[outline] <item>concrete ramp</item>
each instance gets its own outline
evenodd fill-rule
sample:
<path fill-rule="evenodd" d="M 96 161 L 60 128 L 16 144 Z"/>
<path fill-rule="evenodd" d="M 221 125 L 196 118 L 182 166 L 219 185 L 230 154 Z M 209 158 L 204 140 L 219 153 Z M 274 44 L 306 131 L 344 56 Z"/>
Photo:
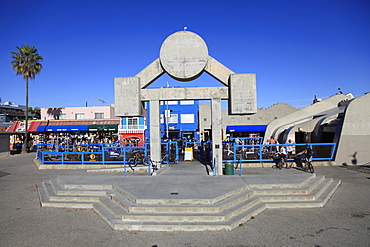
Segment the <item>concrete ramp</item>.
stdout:
<path fill-rule="evenodd" d="M 340 184 L 340 180 L 335 180 L 314 174 L 305 173 L 293 174 L 274 174 L 231 176 L 207 176 L 203 167 L 198 165 L 190 164 L 194 168 L 189 174 L 183 173 L 188 166 L 184 163 L 168 167 L 156 176 L 148 177 L 144 176 L 126 177 L 107 175 L 85 176 L 60 176 L 39 183 L 38 188 L 41 204 L 45 207 L 86 208 L 94 209 L 113 229 L 120 230 L 147 231 L 205 231 L 232 230 L 268 208 L 294 208 L 323 207 Z"/>

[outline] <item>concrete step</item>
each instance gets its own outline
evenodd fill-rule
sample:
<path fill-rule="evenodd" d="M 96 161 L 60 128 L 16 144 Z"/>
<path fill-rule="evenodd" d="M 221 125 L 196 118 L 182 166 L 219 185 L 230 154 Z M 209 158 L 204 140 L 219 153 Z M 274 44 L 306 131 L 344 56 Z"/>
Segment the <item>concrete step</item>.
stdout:
<path fill-rule="evenodd" d="M 211 210 L 203 210 L 206 212 L 199 213 L 193 211 L 189 213 L 181 211 L 176 211 L 175 207 L 169 208 L 172 210 L 157 212 L 154 210 L 148 209 L 144 212 L 138 213 L 132 213 L 128 207 L 124 206 L 126 210 L 120 213 L 122 216 L 122 220 L 127 221 L 156 221 L 179 222 L 212 222 L 225 221 L 239 214 L 242 214 L 250 208 L 259 203 L 268 202 L 292 202 L 300 207 L 304 207 L 306 203 L 315 200 L 316 197 L 321 194 L 324 189 L 332 182 L 332 179 L 326 179 L 322 181 L 322 186 L 318 186 L 313 190 L 311 194 L 290 196 L 286 195 L 276 196 L 257 196 L 249 199 L 242 202 L 236 203 L 231 207 L 226 210 L 214 210 L 212 213 Z M 212 205 L 212 207 L 220 208 L 220 205 Z M 111 203 L 117 203 L 112 201 Z M 120 210 L 119 206 L 117 210 Z"/>
<path fill-rule="evenodd" d="M 330 185 L 326 189 L 320 196 L 316 202 L 298 201 L 294 203 L 288 202 L 281 202 L 269 203 L 263 202 L 255 205 L 251 207 L 246 211 L 242 214 L 236 216 L 226 221 L 220 222 L 183 222 L 172 224 L 169 222 L 140 222 L 124 221 L 116 220 L 112 222 L 114 229 L 123 230 L 150 231 L 195 231 L 218 230 L 231 230 L 246 222 L 252 218 L 250 217 L 256 216 L 263 211 L 268 208 L 274 208 L 278 207 L 281 208 L 292 207 L 296 208 L 298 207 L 302 207 L 302 203 L 310 207 L 322 207 L 330 197 L 335 190 L 340 184 L 340 180 L 331 180 Z"/>
<path fill-rule="evenodd" d="M 92 201 L 75 201 L 63 200 L 59 200 L 59 197 L 56 197 L 55 192 L 49 181 L 42 181 L 44 182 L 39 182 L 37 185 L 40 201 L 41 206 L 46 207 L 50 207 L 71 208 L 93 208 Z M 53 199 L 57 199 L 55 201 L 51 200 Z"/>
<path fill-rule="evenodd" d="M 319 207 L 323 207 L 327 202 L 338 187 L 339 186 L 341 182 L 340 180 L 336 180 L 328 179 L 328 182 L 323 190 L 318 194 L 316 199 L 311 201 L 302 201 L 290 202 L 292 201 L 265 202 L 269 209 L 270 208 L 302 208 L 303 203 L 305 208 Z"/>
<path fill-rule="evenodd" d="M 267 188 L 256 188 L 255 190 L 257 195 L 285 195 L 283 194 L 291 195 L 308 194 L 326 178 L 323 176 L 312 176 L 306 180 L 301 184 L 298 186 L 291 187 L 275 188 L 265 189 Z"/>
<path fill-rule="evenodd" d="M 51 178 L 50 181 L 57 195 L 67 195 L 72 196 L 72 195 L 91 196 L 104 196 L 106 195 L 106 191 L 104 190 L 89 190 L 81 188 L 79 189 L 65 189 L 58 178 Z"/>
<path fill-rule="evenodd" d="M 253 216 L 257 215 L 268 208 L 291 208 L 320 207 L 324 206 L 339 185 L 341 181 L 313 175 L 301 182 L 290 184 L 248 185 L 212 199 L 151 199 L 137 198 L 129 192 L 116 186 L 104 185 L 63 185 L 59 179 L 53 179 L 38 183 L 38 189 L 41 205 L 49 207 L 84 208 L 92 208 L 113 228 L 119 230 L 162 231 L 192 231 L 215 230 L 230 230 L 246 222 Z"/>

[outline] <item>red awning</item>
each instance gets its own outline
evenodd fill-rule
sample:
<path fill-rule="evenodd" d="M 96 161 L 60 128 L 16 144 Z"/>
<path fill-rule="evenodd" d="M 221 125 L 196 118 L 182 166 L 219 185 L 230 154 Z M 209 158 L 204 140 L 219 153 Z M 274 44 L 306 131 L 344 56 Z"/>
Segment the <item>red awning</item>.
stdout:
<path fill-rule="evenodd" d="M 24 126 L 24 122 L 14 122 L 10 128 L 6 131 L 9 132 L 23 132 L 25 131 Z M 28 124 L 28 131 L 32 132 L 36 132 L 38 127 L 43 122 L 41 121 L 30 121 Z"/>
<path fill-rule="evenodd" d="M 14 122 L 11 127 L 8 127 L 10 128 L 6 131 L 9 132 L 16 132 L 16 130 L 19 124 L 19 122 Z"/>
<path fill-rule="evenodd" d="M 31 122 L 29 126 L 28 131 L 32 132 L 36 132 L 38 127 L 40 126 L 41 122 L 42 121 L 35 121 Z"/>

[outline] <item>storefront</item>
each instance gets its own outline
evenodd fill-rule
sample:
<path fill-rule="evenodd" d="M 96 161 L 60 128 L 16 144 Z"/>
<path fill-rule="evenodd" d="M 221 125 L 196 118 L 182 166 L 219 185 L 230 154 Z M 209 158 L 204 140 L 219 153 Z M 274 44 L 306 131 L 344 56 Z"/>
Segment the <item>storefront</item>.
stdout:
<path fill-rule="evenodd" d="M 227 134 L 229 134 L 233 137 L 264 137 L 267 126 L 268 125 L 235 125 L 233 126 L 227 126 L 226 131 Z"/>

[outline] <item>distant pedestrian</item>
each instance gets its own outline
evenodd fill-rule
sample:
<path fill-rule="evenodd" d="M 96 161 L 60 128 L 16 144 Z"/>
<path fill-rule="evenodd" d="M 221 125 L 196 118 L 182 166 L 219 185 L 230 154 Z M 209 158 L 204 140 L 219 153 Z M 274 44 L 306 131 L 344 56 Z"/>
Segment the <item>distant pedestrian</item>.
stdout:
<path fill-rule="evenodd" d="M 283 158 L 286 165 L 287 170 L 289 167 L 288 168 L 287 158 L 287 154 L 288 156 L 287 150 L 284 145 L 282 145 L 279 151 L 280 157 L 281 157 Z"/>
<path fill-rule="evenodd" d="M 278 139 L 275 139 L 272 135 L 268 141 L 267 140 L 268 144 L 272 145 L 279 144 L 277 140 Z M 269 148 L 270 152 L 276 152 L 277 149 L 276 146 L 270 146 Z"/>
<path fill-rule="evenodd" d="M 23 144 L 21 140 L 18 138 L 17 139 L 15 143 L 16 148 L 17 152 L 17 154 L 20 154 L 22 149 Z"/>
<path fill-rule="evenodd" d="M 287 143 L 285 143 L 289 145 L 286 145 L 287 152 L 288 154 L 288 158 L 292 158 L 293 156 L 294 148 L 293 144 L 295 144 L 290 138 Z"/>

